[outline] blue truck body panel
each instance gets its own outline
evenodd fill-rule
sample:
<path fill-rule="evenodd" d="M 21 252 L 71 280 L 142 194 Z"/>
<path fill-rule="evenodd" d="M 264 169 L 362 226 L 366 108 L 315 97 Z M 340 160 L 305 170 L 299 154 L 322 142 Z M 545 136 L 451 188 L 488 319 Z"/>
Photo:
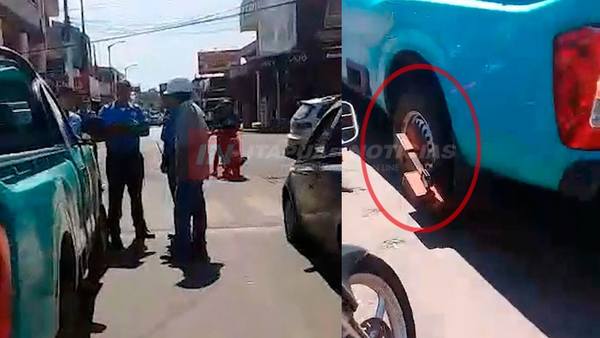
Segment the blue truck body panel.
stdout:
<path fill-rule="evenodd" d="M 600 24 L 600 2 L 593 0 L 497 1 L 458 0 L 343 0 L 343 80 L 347 81 L 347 65 L 350 61 L 368 69 L 370 90 L 373 94 L 393 69 L 389 69 L 395 56 L 404 51 L 412 51 L 421 55 L 428 63 L 442 68 L 454 76 L 464 87 L 475 107 L 481 129 L 482 153 L 482 168 L 518 181 L 558 191 L 562 175 L 569 166 L 578 161 L 600 159 L 600 151 L 583 151 L 570 149 L 563 145 L 559 137 L 554 109 L 553 84 L 553 40 L 558 34 L 589 25 Z M 474 164 L 476 157 L 475 133 L 468 107 L 459 91 L 444 76 L 438 75 L 448 106 L 458 145 L 468 163 Z M 384 94 L 378 98 L 379 105 L 389 113 Z"/>

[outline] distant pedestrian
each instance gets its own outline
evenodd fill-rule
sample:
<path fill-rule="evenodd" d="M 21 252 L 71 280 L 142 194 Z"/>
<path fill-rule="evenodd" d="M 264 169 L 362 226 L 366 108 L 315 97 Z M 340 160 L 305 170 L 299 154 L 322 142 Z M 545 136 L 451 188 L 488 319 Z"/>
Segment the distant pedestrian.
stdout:
<path fill-rule="evenodd" d="M 70 128 L 71 136 L 74 140 L 80 138 L 82 134 L 82 118 L 77 113 L 77 103 L 78 99 L 75 93 L 72 89 L 68 88 L 62 88 L 59 92 L 58 99 L 60 105 L 62 109 L 66 114 L 67 121 Z"/>
<path fill-rule="evenodd" d="M 68 115 L 68 121 L 71 129 L 74 135 L 78 138 L 82 136 L 82 128 L 83 120 L 79 114 L 75 112 L 69 110 Z"/>
<path fill-rule="evenodd" d="M 97 115 L 102 106 L 101 107 L 101 102 L 97 99 L 92 99 L 90 104 L 90 108 L 93 113 Z"/>
<path fill-rule="evenodd" d="M 195 256 L 204 261 L 210 261 L 207 250 L 206 235 L 207 222 L 206 205 L 203 192 L 203 181 L 209 177 L 208 140 L 208 130 L 204 113 L 199 106 L 192 101 L 192 83 L 188 79 L 179 78 L 169 81 L 164 95 L 164 101 L 172 120 L 174 131 L 174 162 L 167 167 L 174 171 L 176 183 L 174 217 L 175 225 L 175 235 L 173 241 L 172 252 L 173 258 L 177 261 L 184 262 Z M 189 230 L 193 227 L 193 233 Z"/>
<path fill-rule="evenodd" d="M 114 103 L 106 105 L 100 110 L 99 115 L 103 125 L 103 132 L 107 150 L 106 165 L 106 173 L 108 181 L 109 200 L 108 224 L 111 240 L 111 246 L 115 249 L 123 249 L 123 244 L 120 237 L 120 221 L 122 214 L 122 201 L 125 187 L 127 187 L 131 202 L 131 214 L 136 234 L 136 240 L 143 242 L 147 238 L 152 238 L 156 236 L 149 232 L 144 216 L 142 200 L 142 188 L 144 177 L 144 159 L 140 151 L 140 137 L 149 135 L 149 125 L 141 109 L 130 103 L 131 91 L 131 84 L 127 81 L 120 81 L 117 86 L 117 98 Z"/>

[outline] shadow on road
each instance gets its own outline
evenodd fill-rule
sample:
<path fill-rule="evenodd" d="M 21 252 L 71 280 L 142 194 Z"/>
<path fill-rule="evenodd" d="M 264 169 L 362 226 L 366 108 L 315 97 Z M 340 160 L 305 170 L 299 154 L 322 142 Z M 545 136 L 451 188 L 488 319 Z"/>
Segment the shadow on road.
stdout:
<path fill-rule="evenodd" d="M 181 262 L 174 260 L 170 253 L 170 244 L 168 247 L 169 253 L 160 257 L 162 261 L 161 265 L 166 265 L 172 268 L 181 270 L 183 274 L 183 279 L 175 284 L 177 286 L 186 289 L 199 289 L 204 288 L 213 284 L 219 280 L 221 276 L 221 269 L 225 266 L 223 263 L 211 262 L 204 262 L 194 258 L 189 261 Z"/>
<path fill-rule="evenodd" d="M 82 322 L 78 330 L 77 337 L 72 338 L 86 338 L 93 334 L 101 334 L 106 330 L 107 326 L 101 323 L 97 323 L 93 321 L 95 311 L 96 299 L 104 283 L 84 283 L 81 288 L 80 303 L 80 311 Z M 153 251 L 148 251 L 146 245 L 142 242 L 134 240 L 125 250 L 119 251 L 107 251 L 107 264 L 104 270 L 100 272 L 100 277 L 104 276 L 108 269 L 135 269 L 144 264 L 143 259 L 156 253 Z"/>
<path fill-rule="evenodd" d="M 221 276 L 221 270 L 225 265 L 221 263 L 203 263 L 200 262 L 196 263 L 192 263 L 182 268 L 184 278 L 176 284 L 179 287 L 186 289 L 200 289 L 214 284 Z"/>
<path fill-rule="evenodd" d="M 566 200 L 555 194 L 495 178 L 494 190 L 480 192 L 492 195 L 494 206 L 490 208 L 469 208 L 448 228 L 429 234 L 419 234 L 419 239 L 429 248 L 453 248 L 534 325 L 549 337 L 567 338 L 574 337 L 597 337 L 597 320 L 600 313 L 600 258 L 597 242 L 600 232 L 589 208 Z"/>
<path fill-rule="evenodd" d="M 107 327 L 106 325 L 94 322 L 93 319 L 95 311 L 96 299 L 103 285 L 101 282 L 92 282 L 85 280 L 80 284 L 79 295 L 79 312 L 78 323 L 76 331 L 70 336 L 73 338 L 89 338 L 91 334 L 98 334 L 104 332 Z"/>
<path fill-rule="evenodd" d="M 129 247 L 122 251 L 109 251 L 108 256 L 108 268 L 125 269 L 135 269 L 139 267 L 144 264 L 143 259 L 153 255 L 157 252 L 152 251 L 148 251 L 146 246 L 144 243 L 134 240 Z"/>
<path fill-rule="evenodd" d="M 313 265 L 304 269 L 304 273 L 317 273 L 326 281 L 330 288 L 339 294 L 341 286 L 341 261 L 340 257 L 331 257 L 329 255 L 322 253 L 317 249 L 309 246 L 305 244 L 303 245 L 298 244 L 293 247 Z"/>

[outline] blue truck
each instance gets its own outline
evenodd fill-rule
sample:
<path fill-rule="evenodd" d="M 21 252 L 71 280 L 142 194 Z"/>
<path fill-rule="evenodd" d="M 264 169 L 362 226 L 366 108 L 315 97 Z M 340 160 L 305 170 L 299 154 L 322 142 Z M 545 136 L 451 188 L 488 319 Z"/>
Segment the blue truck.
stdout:
<path fill-rule="evenodd" d="M 588 201 L 597 198 L 600 185 L 600 103 L 600 39 L 600 0 L 343 0 L 343 82 L 364 97 L 370 98 L 385 79 L 399 69 L 413 64 L 429 64 L 444 69 L 460 82 L 473 102 L 479 120 L 481 140 L 481 168 L 500 176 Z M 457 192 L 457 157 L 470 168 L 476 164 L 477 152 L 474 126 L 467 104 L 457 88 L 443 76 L 430 71 L 414 71 L 397 77 L 378 97 L 377 104 L 386 115 L 394 133 L 403 133 L 421 150 L 418 155 L 445 197 Z M 451 159 L 441 155 L 445 146 L 453 146 L 459 155 Z"/>
<path fill-rule="evenodd" d="M 79 337 L 91 322 L 94 297 L 100 286 L 99 282 L 106 267 L 106 245 L 107 241 L 106 218 L 101 199 L 100 173 L 92 142 L 78 137 L 69 126 L 66 112 L 60 108 L 57 100 L 47 84 L 23 57 L 6 47 L 0 47 L 0 323 L 0 337 L 27 338 Z"/>

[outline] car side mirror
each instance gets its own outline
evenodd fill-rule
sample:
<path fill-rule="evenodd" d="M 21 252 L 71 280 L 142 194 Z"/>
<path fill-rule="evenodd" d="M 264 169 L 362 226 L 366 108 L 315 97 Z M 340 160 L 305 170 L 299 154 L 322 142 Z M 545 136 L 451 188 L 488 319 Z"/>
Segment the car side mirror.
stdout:
<path fill-rule="evenodd" d="M 341 101 L 342 105 L 341 125 L 342 129 L 342 146 L 346 147 L 352 143 L 357 139 L 359 134 L 359 130 L 357 118 L 356 113 L 352 104 L 346 101 Z"/>

